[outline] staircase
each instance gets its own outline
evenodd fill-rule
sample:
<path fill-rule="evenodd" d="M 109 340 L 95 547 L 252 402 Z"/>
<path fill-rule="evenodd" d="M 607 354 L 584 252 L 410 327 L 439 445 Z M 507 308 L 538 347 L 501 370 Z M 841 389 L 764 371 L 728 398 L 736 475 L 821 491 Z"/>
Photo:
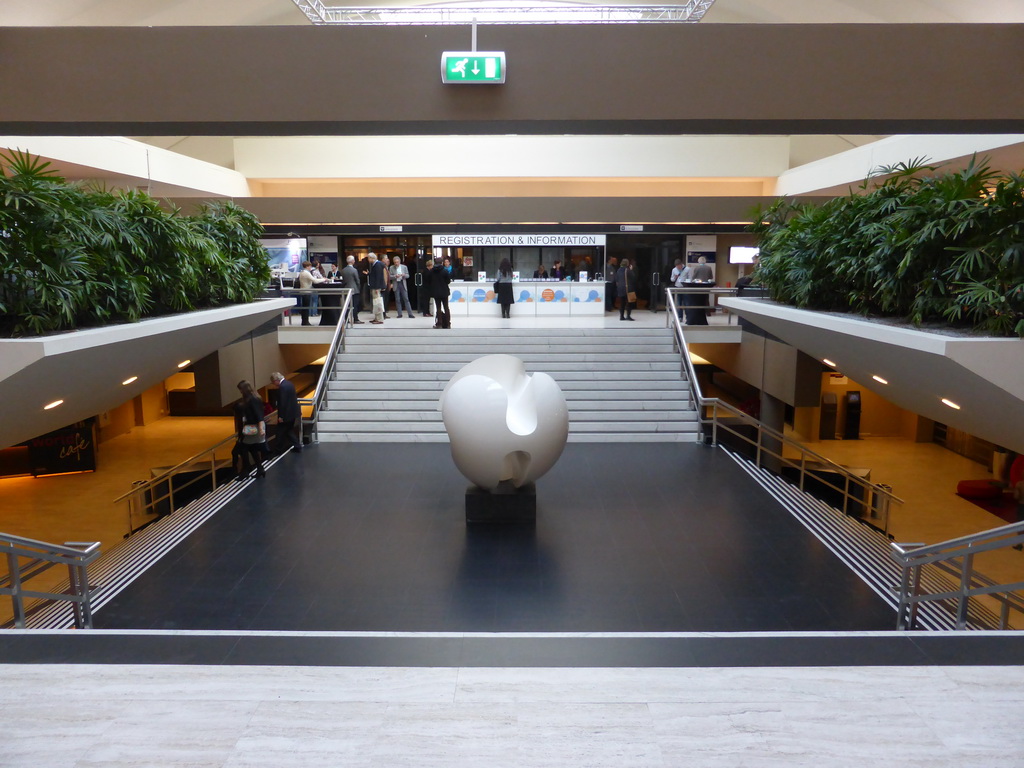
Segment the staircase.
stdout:
<path fill-rule="evenodd" d="M 338 359 L 334 381 L 330 382 L 326 408 L 320 412 L 318 429 L 320 441 L 387 442 L 448 442 L 438 406 L 439 397 L 450 377 L 470 361 L 487 354 L 509 354 L 523 359 L 528 373 L 545 372 L 557 381 L 567 399 L 570 421 L 569 442 L 696 442 L 697 434 L 696 414 L 690 401 L 687 383 L 680 375 L 680 361 L 668 329 L 448 329 L 385 327 L 352 327 L 346 334 L 346 350 Z"/>

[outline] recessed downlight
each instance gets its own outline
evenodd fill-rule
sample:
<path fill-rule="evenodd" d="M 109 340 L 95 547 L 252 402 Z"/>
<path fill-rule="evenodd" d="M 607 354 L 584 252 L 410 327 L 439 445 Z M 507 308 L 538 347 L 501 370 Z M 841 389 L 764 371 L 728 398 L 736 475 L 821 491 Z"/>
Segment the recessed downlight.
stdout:
<path fill-rule="evenodd" d="M 879 383 L 887 385 L 889 382 L 885 379 L 877 375 L 873 375 L 872 378 L 873 379 Z"/>
<path fill-rule="evenodd" d="M 823 362 L 827 365 L 834 368 L 837 367 L 835 363 L 829 359 L 823 357 L 822 362 Z"/>
<path fill-rule="evenodd" d="M 65 402 L 61 399 L 52 402 L 44 406 L 44 410 L 49 410 L 59 406 Z"/>
<path fill-rule="evenodd" d="M 957 410 L 961 409 L 961 406 L 954 402 L 946 398 L 941 398 L 942 403 L 949 407 Z"/>
<path fill-rule="evenodd" d="M 187 359 L 177 364 L 177 367 L 180 369 L 185 367 L 191 364 L 191 360 Z"/>
<path fill-rule="evenodd" d="M 138 377 L 136 376 L 132 376 L 121 383 L 125 386 L 137 381 Z"/>

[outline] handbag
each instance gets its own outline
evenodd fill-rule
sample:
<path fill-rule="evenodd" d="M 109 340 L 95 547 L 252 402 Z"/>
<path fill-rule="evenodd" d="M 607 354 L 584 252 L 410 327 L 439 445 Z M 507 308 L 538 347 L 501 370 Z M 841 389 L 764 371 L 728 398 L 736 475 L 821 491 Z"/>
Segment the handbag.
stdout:
<path fill-rule="evenodd" d="M 245 424 L 242 428 L 242 435 L 241 442 L 244 444 L 260 444 L 264 442 L 264 436 L 260 434 L 258 425 L 254 424 Z"/>
<path fill-rule="evenodd" d="M 627 301 L 630 303 L 636 303 L 637 299 L 637 295 L 636 292 L 630 291 L 627 294 Z"/>

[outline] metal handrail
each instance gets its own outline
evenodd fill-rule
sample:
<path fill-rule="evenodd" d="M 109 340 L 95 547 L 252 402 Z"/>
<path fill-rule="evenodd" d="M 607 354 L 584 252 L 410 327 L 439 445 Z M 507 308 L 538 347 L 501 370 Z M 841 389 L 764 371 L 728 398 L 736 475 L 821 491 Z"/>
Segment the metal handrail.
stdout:
<path fill-rule="evenodd" d="M 1024 581 L 1012 582 L 998 582 L 974 569 L 974 558 L 982 553 L 1024 545 L 1024 521 L 930 545 L 920 544 L 892 543 L 892 555 L 901 567 L 897 629 L 905 630 L 915 628 L 918 605 L 928 602 L 955 601 L 956 629 L 968 629 L 972 598 L 987 596 L 1000 604 L 999 629 L 1008 629 L 1011 609 L 1024 615 L 1024 600 L 1014 592 L 1024 589 Z M 953 577 L 957 586 L 939 591 L 925 591 L 923 573 L 925 568 L 932 568 Z"/>
<path fill-rule="evenodd" d="M 132 519 L 133 505 L 138 505 L 151 510 L 166 501 L 171 512 L 175 510 L 174 495 L 209 477 L 211 481 L 211 492 L 218 488 L 217 473 L 218 466 L 217 451 L 236 441 L 236 435 L 232 433 L 212 446 L 190 457 L 150 479 L 136 484 L 132 489 L 113 500 L 114 505 L 129 499 L 128 512 L 128 532 L 126 538 L 145 527 L 148 522 L 136 527 Z M 210 464 L 196 476 L 175 489 L 172 479 L 185 470 L 194 471 L 198 465 L 206 464 Z M 158 486 L 166 481 L 166 492 L 159 495 L 154 495 Z M 147 493 L 150 498 L 146 501 Z"/>
<path fill-rule="evenodd" d="M 336 363 L 339 352 L 344 350 L 346 329 L 351 325 L 351 313 L 354 291 L 350 289 L 342 289 L 348 292 L 340 310 L 340 315 L 324 365 L 311 398 L 303 398 L 299 401 L 301 405 L 312 405 L 312 413 L 308 421 L 303 416 L 303 423 L 311 423 L 314 442 L 318 440 L 318 415 L 324 405 L 330 381 L 333 377 Z"/>
<path fill-rule="evenodd" d="M 798 441 L 771 427 L 719 398 L 708 398 L 703 395 L 690 356 L 675 302 L 675 294 L 689 289 L 670 289 L 666 292 L 668 304 L 667 322 L 674 327 L 674 340 L 680 352 L 683 369 L 689 384 L 691 398 L 697 411 L 699 429 L 702 440 L 713 445 L 718 443 L 718 431 L 722 430 L 749 444 L 755 451 L 755 464 L 763 467 L 765 455 L 775 459 L 781 464 L 798 470 L 799 489 L 804 491 L 809 474 L 818 483 L 839 492 L 843 500 L 843 512 L 850 513 L 851 502 L 862 507 L 878 523 L 871 523 L 887 534 L 889 514 L 892 504 L 904 504 L 903 500 L 886 488 L 859 477 L 846 468 L 808 448 Z M 755 428 L 757 437 L 751 438 L 721 421 L 720 410 Z M 820 475 L 822 471 L 833 472 L 839 476 L 843 485 L 835 485 Z M 787 447 L 799 452 L 799 458 L 794 460 L 782 455 Z M 851 486 L 862 490 L 862 495 L 859 499 L 851 491 Z M 706 416 L 705 409 L 711 409 L 710 419 Z M 808 459 L 813 464 L 822 465 L 808 467 Z M 777 452 L 772 445 L 779 446 Z"/>
<path fill-rule="evenodd" d="M 670 296 L 673 301 L 676 295 L 707 295 L 708 304 L 682 306 L 682 310 L 692 309 L 707 310 L 716 308 L 715 299 L 722 296 L 729 297 L 738 295 L 738 289 L 734 287 L 719 287 L 710 284 L 706 287 L 683 287 L 668 286 L 664 288 L 666 295 L 666 304 L 670 304 Z M 728 324 L 732 324 L 733 313 L 723 306 L 722 308 L 726 315 Z"/>
<path fill-rule="evenodd" d="M 128 537 L 149 523 L 136 527 L 132 519 L 132 505 L 136 504 L 151 510 L 166 501 L 171 511 L 175 510 L 174 495 L 210 477 L 212 492 L 219 487 L 217 475 L 218 464 L 217 451 L 228 445 L 234 446 L 236 435 L 232 433 L 209 448 L 195 454 L 148 480 L 139 482 L 134 488 L 113 500 L 114 505 L 129 499 L 128 516 Z M 313 398 L 299 398 L 300 405 L 313 405 L 314 411 L 310 419 L 303 418 L 303 424 L 312 422 L 315 436 L 316 416 L 327 391 L 326 385 L 333 373 L 338 351 L 344 344 L 345 329 L 350 323 L 353 290 L 349 289 L 336 289 L 338 293 L 346 293 L 346 298 L 340 310 L 340 315 L 325 364 L 317 383 Z M 209 464 L 199 474 L 176 489 L 171 479 L 184 471 L 190 471 L 203 464 Z M 161 483 L 166 483 L 166 492 L 160 492 L 156 490 Z M 268 419 L 277 413 L 267 414 Z"/>
<path fill-rule="evenodd" d="M 0 579 L 0 595 L 10 596 L 12 601 L 14 627 L 24 628 L 26 624 L 25 599 L 71 602 L 76 628 L 92 628 L 91 588 L 88 583 L 87 566 L 98 558 L 100 551 L 100 542 L 67 542 L 61 545 L 0 533 L 0 552 L 6 553 L 8 564 L 8 574 Z M 57 565 L 67 565 L 69 572 L 69 591 L 64 593 L 25 589 L 26 582 Z M 27 557 L 27 563 L 20 562 Z"/>

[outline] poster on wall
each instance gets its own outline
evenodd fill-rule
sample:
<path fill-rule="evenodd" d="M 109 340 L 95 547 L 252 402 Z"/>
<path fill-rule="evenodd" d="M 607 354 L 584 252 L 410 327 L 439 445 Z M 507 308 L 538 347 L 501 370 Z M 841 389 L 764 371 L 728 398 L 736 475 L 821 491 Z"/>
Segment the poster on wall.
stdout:
<path fill-rule="evenodd" d="M 31 472 L 35 477 L 75 472 L 96 471 L 96 461 L 95 418 L 91 418 L 31 439 L 27 442 Z"/>
<path fill-rule="evenodd" d="M 717 245 L 717 236 L 713 235 L 692 235 L 686 237 L 686 263 L 691 264 L 696 263 L 701 256 L 704 256 L 709 264 L 714 264 L 716 255 Z"/>

